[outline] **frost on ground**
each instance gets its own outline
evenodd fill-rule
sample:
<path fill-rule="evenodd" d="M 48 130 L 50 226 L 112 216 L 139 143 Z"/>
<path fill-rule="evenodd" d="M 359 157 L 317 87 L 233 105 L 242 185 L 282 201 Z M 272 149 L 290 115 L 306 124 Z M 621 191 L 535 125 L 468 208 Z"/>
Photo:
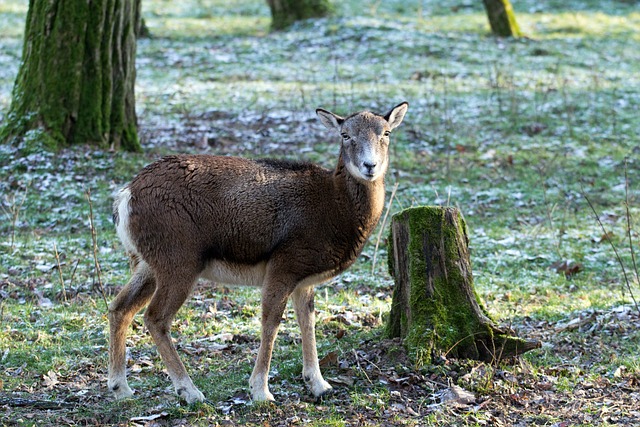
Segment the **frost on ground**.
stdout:
<path fill-rule="evenodd" d="M 145 154 L 114 153 L 82 147 L 49 153 L 28 141 L 17 147 L 0 147 L 0 421 L 10 425 L 414 425 L 516 426 L 633 425 L 640 423 L 639 316 L 610 243 L 618 248 L 636 298 L 640 297 L 629 246 L 638 248 L 640 129 L 638 118 L 640 76 L 636 29 L 640 16 L 629 2 L 600 1 L 550 2 L 524 1 L 514 7 L 528 38 L 502 41 L 488 36 L 482 3 L 466 2 L 447 6 L 434 2 L 342 2 L 337 17 L 303 23 L 286 32 L 269 33 L 267 4 L 248 0 L 221 5 L 216 0 L 171 3 L 152 1 L 144 5 L 153 37 L 138 42 L 137 108 Z M 113 403 L 106 389 L 106 320 L 102 289 L 108 300 L 127 281 L 128 265 L 111 225 L 111 194 L 146 164 L 167 153 L 182 152 L 304 159 L 332 168 L 339 142 L 324 131 L 313 113 L 318 106 L 339 112 L 387 107 L 390 100 L 412 104 L 406 126 L 395 134 L 388 188 L 398 185 L 391 212 L 419 204 L 459 206 L 469 227 L 472 266 L 478 295 L 492 316 L 522 336 L 543 341 L 543 348 L 508 363 L 485 364 L 441 358 L 433 366 L 415 367 L 398 342 L 383 339 L 381 327 L 391 302 L 392 282 L 386 270 L 386 230 L 367 247 L 358 263 L 338 280 L 317 290 L 316 305 L 322 370 L 336 393 L 314 402 L 300 382 L 299 332 L 290 309 L 278 338 L 272 380 L 279 406 L 255 407 L 249 401 L 245 385 L 259 344 L 258 292 L 203 283 L 178 315 L 173 332 L 196 383 L 210 400 L 197 408 L 180 405 L 163 373 L 163 367 L 139 317 L 129 336 L 129 376 L 137 394 L 134 400 Z M 21 31 L 27 4 L 11 0 L 0 4 L 0 125 L 6 114 L 22 48 Z M 95 252 L 91 234 L 87 194 L 90 189 L 97 233 Z M 585 200 L 585 194 L 597 208 L 604 230 L 599 226 Z M 101 289 L 93 258 L 97 253 L 101 268 Z"/>

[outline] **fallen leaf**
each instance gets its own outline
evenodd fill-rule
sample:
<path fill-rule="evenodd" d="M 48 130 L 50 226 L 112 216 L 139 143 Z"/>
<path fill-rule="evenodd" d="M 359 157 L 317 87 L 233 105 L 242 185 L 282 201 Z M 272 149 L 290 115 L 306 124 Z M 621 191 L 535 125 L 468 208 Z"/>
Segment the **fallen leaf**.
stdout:
<path fill-rule="evenodd" d="M 337 385 L 341 385 L 345 386 L 350 387 L 354 385 L 354 380 L 351 376 L 341 375 L 340 376 L 331 378 L 327 378 L 327 381 L 333 384 Z"/>
<path fill-rule="evenodd" d="M 234 337 L 234 334 L 230 333 L 222 333 L 211 337 L 211 341 L 220 341 L 224 342 L 233 341 Z"/>
<path fill-rule="evenodd" d="M 474 394 L 456 385 L 452 385 L 452 386 L 442 392 L 440 396 L 442 403 L 449 405 L 453 404 L 456 405 L 467 405 L 474 404 L 476 401 Z"/>
<path fill-rule="evenodd" d="M 625 366 L 621 365 L 616 370 L 613 375 L 616 378 L 622 378 L 626 368 Z"/>
<path fill-rule="evenodd" d="M 594 243 L 600 243 L 604 241 L 608 241 L 612 239 L 614 237 L 614 233 L 610 231 L 606 232 L 597 238 L 595 237 L 590 240 Z"/>
<path fill-rule="evenodd" d="M 129 420 L 132 422 L 139 421 L 151 421 L 168 416 L 168 412 L 163 412 L 146 416 L 133 417 Z"/>
<path fill-rule="evenodd" d="M 337 366 L 338 364 L 338 353 L 334 351 L 329 353 L 321 359 L 319 360 L 319 364 L 321 367 L 330 366 Z"/>
<path fill-rule="evenodd" d="M 47 374 L 43 375 L 43 377 L 44 383 L 43 381 L 44 386 L 48 388 L 52 388 L 59 383 L 57 375 L 55 372 L 50 370 Z"/>
<path fill-rule="evenodd" d="M 556 331 L 564 331 L 577 329 L 596 320 L 596 313 L 594 312 L 584 317 L 577 317 L 565 323 L 559 323 L 556 327 Z"/>
<path fill-rule="evenodd" d="M 556 262 L 551 265 L 551 269 L 555 270 L 558 273 L 562 273 L 568 278 L 569 278 L 583 270 L 582 264 L 574 262 L 567 260 L 561 261 Z"/>

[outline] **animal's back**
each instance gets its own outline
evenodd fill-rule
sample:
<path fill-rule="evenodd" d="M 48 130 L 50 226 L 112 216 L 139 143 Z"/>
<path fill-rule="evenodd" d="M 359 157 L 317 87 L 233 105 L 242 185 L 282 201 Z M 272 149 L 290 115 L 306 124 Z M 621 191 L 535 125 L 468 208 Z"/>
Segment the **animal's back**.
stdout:
<path fill-rule="evenodd" d="M 183 155 L 166 157 L 146 167 L 127 185 L 131 195 L 129 203 L 129 228 L 135 248 L 145 260 L 153 264 L 156 258 L 161 263 L 176 256 L 176 250 L 182 255 L 187 251 L 198 254 L 199 260 L 203 265 L 212 260 L 220 260 L 247 265 L 253 265 L 267 260 L 277 248 L 313 229 L 309 221 L 328 217 L 333 200 L 317 199 L 318 193 L 331 194 L 330 176 L 332 172 L 311 164 L 268 160 L 255 161 L 241 158 L 203 155 Z"/>

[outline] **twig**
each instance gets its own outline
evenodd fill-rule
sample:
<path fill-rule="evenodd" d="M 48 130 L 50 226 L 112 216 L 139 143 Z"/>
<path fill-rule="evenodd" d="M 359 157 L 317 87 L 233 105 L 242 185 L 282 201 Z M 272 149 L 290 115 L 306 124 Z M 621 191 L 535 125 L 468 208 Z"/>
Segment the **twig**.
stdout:
<path fill-rule="evenodd" d="M 373 384 L 373 383 L 364 369 L 360 366 L 359 357 L 355 349 L 352 350 L 355 357 L 356 363 L 359 369 L 363 373 L 367 380 L 372 386 Z"/>
<path fill-rule="evenodd" d="M 62 272 L 62 267 L 60 261 L 59 252 L 58 254 L 56 243 L 55 245 L 55 241 L 53 244 L 55 256 L 57 264 L 57 268 L 59 273 L 59 278 L 62 289 L 63 296 L 63 300 L 67 303 L 67 298 L 65 286 L 63 277 Z"/>
<path fill-rule="evenodd" d="M 101 274 L 101 269 L 100 264 L 98 258 L 98 253 L 97 236 L 96 229 L 94 225 L 92 203 L 90 189 L 86 190 L 86 195 L 89 205 L 89 218 L 93 249 L 93 253 L 95 270 L 97 277 L 98 285 L 105 304 L 105 309 L 108 309 L 108 305 L 102 281 Z"/>
<path fill-rule="evenodd" d="M 71 275 L 70 282 L 70 287 L 73 288 L 73 283 L 75 275 L 76 272 L 80 261 L 79 257 L 76 261 L 74 268 Z"/>
<path fill-rule="evenodd" d="M 613 250 L 617 260 L 622 270 L 626 286 L 629 293 L 638 313 L 640 313 L 640 309 L 632 291 L 629 279 L 626 270 L 619 254 L 611 238 L 607 238 Z M 603 235 L 608 235 L 607 231 L 602 223 L 598 214 L 584 190 L 582 188 L 582 194 L 595 216 L 598 223 L 603 231 Z"/>
<path fill-rule="evenodd" d="M 396 181 L 391 194 L 381 226 L 377 236 L 374 252 L 372 264 L 371 274 L 375 274 L 375 268 L 377 260 L 378 249 L 382 234 L 385 227 L 392 204 L 398 187 L 399 183 Z"/>

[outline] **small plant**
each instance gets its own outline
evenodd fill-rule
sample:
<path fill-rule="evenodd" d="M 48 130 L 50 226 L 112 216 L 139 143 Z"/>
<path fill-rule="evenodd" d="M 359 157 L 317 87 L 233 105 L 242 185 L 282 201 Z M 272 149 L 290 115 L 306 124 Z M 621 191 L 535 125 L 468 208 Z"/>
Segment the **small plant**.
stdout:
<path fill-rule="evenodd" d="M 89 188 L 85 194 L 88 202 L 89 210 L 89 217 L 90 229 L 92 241 L 92 245 L 95 273 L 97 280 L 98 288 L 102 296 L 105 305 L 105 309 L 107 309 L 108 305 L 103 284 L 102 279 L 101 269 L 98 257 L 97 232 L 94 223 L 93 205 L 91 198 L 91 192 Z"/>
<path fill-rule="evenodd" d="M 637 311 L 640 315 L 640 308 L 632 290 L 630 276 L 627 272 L 627 269 L 611 237 L 611 233 L 607 231 L 602 222 L 600 216 L 583 189 L 582 193 L 595 217 L 598 224 L 602 231 L 605 238 L 609 243 L 613 251 L 623 274 L 624 279 L 624 283 Z M 627 170 L 627 159 L 625 159 L 625 210 L 627 235 L 629 240 L 629 246 L 632 263 L 631 270 L 635 276 L 635 283 L 639 284 L 639 276 L 638 267 L 636 262 L 635 251 L 633 244 L 632 234 L 631 217 L 629 209 L 629 191 L 628 193 L 629 182 Z"/>
<path fill-rule="evenodd" d="M 30 183 L 25 186 L 25 187 L 21 197 L 15 194 L 9 194 L 4 196 L 4 199 L 1 207 L 5 215 L 11 224 L 10 229 L 10 244 L 12 251 L 15 247 L 15 235 L 19 217 L 23 206 L 26 200 Z"/>

